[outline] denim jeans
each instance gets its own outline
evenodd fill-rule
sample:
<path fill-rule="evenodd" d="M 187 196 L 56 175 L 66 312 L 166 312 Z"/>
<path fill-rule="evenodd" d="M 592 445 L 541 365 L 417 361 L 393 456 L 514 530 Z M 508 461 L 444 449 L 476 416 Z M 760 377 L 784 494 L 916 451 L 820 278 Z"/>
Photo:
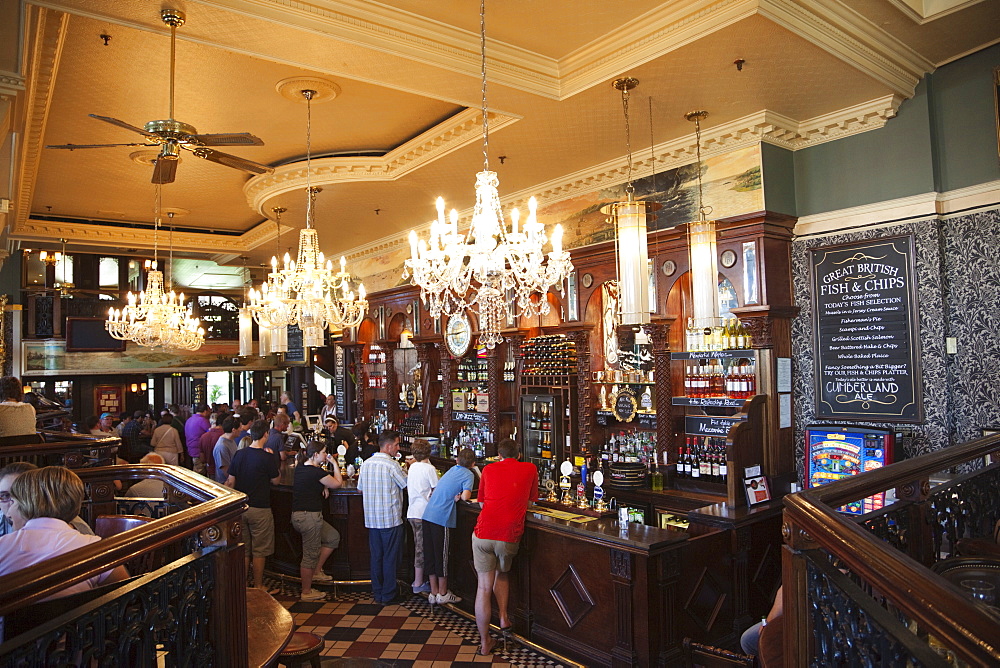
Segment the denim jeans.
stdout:
<path fill-rule="evenodd" d="M 370 561 L 372 589 L 375 601 L 379 603 L 385 603 L 395 598 L 398 590 L 396 578 L 397 567 L 402 553 L 405 532 L 402 524 L 388 529 L 368 529 L 371 557 Z"/>

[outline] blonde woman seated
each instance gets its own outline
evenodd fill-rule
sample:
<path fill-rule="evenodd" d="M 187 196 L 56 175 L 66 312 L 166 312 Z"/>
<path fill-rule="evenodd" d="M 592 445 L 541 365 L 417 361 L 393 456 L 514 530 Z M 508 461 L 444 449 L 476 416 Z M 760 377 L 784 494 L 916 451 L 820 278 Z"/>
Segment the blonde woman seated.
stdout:
<path fill-rule="evenodd" d="M 17 527 L 23 522 L 23 527 L 9 535 L 0 537 L 0 575 L 5 575 L 28 568 L 49 559 L 93 543 L 101 539 L 97 536 L 81 534 L 69 524 L 80 511 L 85 492 L 83 481 L 69 469 L 58 466 L 50 466 L 21 473 L 14 481 L 10 490 L 11 502 L 7 511 Z M 119 566 L 61 590 L 49 598 L 58 598 L 129 578 L 125 567 Z"/>

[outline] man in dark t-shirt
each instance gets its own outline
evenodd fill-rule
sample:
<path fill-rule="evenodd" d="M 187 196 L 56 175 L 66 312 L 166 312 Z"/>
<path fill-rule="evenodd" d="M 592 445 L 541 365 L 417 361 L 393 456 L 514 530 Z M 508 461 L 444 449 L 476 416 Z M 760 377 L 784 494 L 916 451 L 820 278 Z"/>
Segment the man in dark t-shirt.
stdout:
<path fill-rule="evenodd" d="M 259 419 L 251 425 L 250 436 L 253 442 L 248 448 L 236 451 L 229 466 L 229 474 L 225 484 L 247 495 L 248 510 L 242 515 L 243 533 L 248 543 L 247 554 L 252 555 L 254 586 L 263 589 L 263 574 L 266 558 L 274 553 L 274 527 L 273 516 L 270 506 L 270 485 L 278 482 L 280 461 L 277 454 L 264 448 L 268 432 L 267 423 Z"/>

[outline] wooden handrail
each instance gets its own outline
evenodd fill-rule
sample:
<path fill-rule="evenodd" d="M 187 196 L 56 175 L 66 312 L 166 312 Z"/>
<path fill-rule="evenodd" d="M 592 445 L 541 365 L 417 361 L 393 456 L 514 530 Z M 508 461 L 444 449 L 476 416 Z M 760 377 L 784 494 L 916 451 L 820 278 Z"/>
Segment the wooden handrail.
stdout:
<path fill-rule="evenodd" d="M 833 483 L 803 491 L 800 495 L 834 508 L 913 481 L 927 478 L 936 473 L 995 452 L 1000 451 L 1000 434 L 980 438 L 964 444 L 951 446 L 914 458 L 895 463 L 888 466 L 866 472 L 864 476 L 851 476 Z"/>
<path fill-rule="evenodd" d="M 990 436 L 908 460 L 784 498 L 786 534 L 796 531 L 805 533 L 804 539 L 826 550 L 840 560 L 842 566 L 872 585 L 902 611 L 965 660 L 977 665 L 996 665 L 1000 658 L 1000 636 L 997 623 L 981 612 L 942 578 L 931 573 L 924 565 L 881 540 L 856 522 L 835 510 L 840 506 L 913 481 L 926 479 L 933 474 L 1000 449 L 1000 436 Z"/>
<path fill-rule="evenodd" d="M 143 478 L 153 478 L 161 480 L 199 503 L 194 507 L 179 511 L 117 536 L 101 540 L 84 547 L 45 561 L 37 566 L 0 577 L 0 616 L 51 595 L 71 585 L 109 570 L 146 552 L 162 548 L 214 525 L 238 518 L 245 508 L 246 496 L 183 468 L 165 465 L 130 465 L 76 470 L 85 484 Z"/>

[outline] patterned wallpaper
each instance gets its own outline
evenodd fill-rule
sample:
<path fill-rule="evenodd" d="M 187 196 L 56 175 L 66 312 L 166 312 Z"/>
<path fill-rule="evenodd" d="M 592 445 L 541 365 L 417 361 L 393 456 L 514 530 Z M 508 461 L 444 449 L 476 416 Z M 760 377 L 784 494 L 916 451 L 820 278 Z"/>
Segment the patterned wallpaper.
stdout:
<path fill-rule="evenodd" d="M 795 301 L 801 310 L 792 327 L 793 375 L 797 404 L 795 408 L 796 443 L 796 461 L 803 462 L 803 428 L 809 424 L 833 422 L 815 420 L 814 355 L 812 344 L 812 319 L 810 298 L 809 253 L 811 248 L 891 236 L 914 234 L 916 254 L 915 263 L 922 360 L 925 424 L 904 426 L 904 430 L 910 430 L 913 436 L 902 440 L 902 456 L 910 457 L 937 449 L 949 442 L 948 361 L 945 354 L 946 320 L 944 307 L 940 233 L 941 220 L 925 220 L 879 229 L 866 229 L 840 235 L 794 241 L 792 249 Z M 879 422 L 863 423 L 872 426 L 889 426 Z"/>
<path fill-rule="evenodd" d="M 982 428 L 1000 426 L 1000 244 L 1000 208 L 947 218 L 917 221 L 880 229 L 867 229 L 830 237 L 798 240 L 792 244 L 795 299 L 802 312 L 793 323 L 794 379 L 798 403 L 795 409 L 797 461 L 802 461 L 802 427 L 814 422 L 814 375 L 809 288 L 809 248 L 889 236 L 913 234 L 915 239 L 922 356 L 925 423 L 902 426 L 913 435 L 902 440 L 903 456 L 910 457 L 981 436 Z M 945 351 L 945 337 L 956 337 L 959 353 L 948 356 Z M 890 426 L 872 421 L 873 426 Z"/>
<path fill-rule="evenodd" d="M 1000 247 L 997 242 L 1000 237 L 1000 210 L 994 209 L 941 221 L 946 282 L 944 287 L 948 313 L 946 323 L 948 335 L 958 338 L 958 353 L 949 357 L 950 364 L 948 386 L 952 420 L 950 427 L 954 442 L 965 442 L 981 436 L 981 428 L 1000 425 Z"/>

